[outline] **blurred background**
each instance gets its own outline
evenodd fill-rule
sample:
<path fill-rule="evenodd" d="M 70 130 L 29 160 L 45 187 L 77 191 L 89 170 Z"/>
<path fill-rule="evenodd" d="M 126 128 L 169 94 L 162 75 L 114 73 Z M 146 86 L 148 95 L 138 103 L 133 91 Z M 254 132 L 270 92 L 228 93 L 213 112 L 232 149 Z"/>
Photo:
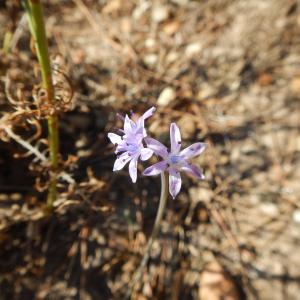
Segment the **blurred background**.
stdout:
<path fill-rule="evenodd" d="M 32 156 L 23 157 L 26 150 L 12 140 L 0 143 L 0 299 L 124 299 L 133 275 L 141 260 L 156 214 L 161 181 L 157 177 L 147 178 L 139 176 L 137 184 L 131 184 L 127 169 L 113 174 L 114 153 L 106 135 L 121 126 L 115 113 L 125 114 L 131 111 L 141 114 L 152 105 L 158 110 L 146 124 L 151 135 L 168 145 L 170 122 L 176 122 L 180 128 L 184 146 L 200 140 L 210 145 L 203 155 L 194 161 L 205 173 L 206 181 L 199 181 L 183 175 L 183 189 L 175 201 L 169 200 L 159 236 L 153 247 L 150 260 L 132 294 L 131 299 L 199 299 L 203 300 L 270 299 L 300 299 L 300 258 L 299 254 L 300 210 L 300 138 L 299 134 L 300 110 L 300 2 L 296 0 L 223 0 L 121 1 L 43 0 L 47 32 L 52 60 L 65 76 L 74 93 L 71 108 L 60 116 L 61 153 L 65 171 L 77 182 L 72 187 L 62 180 L 59 186 L 60 195 L 52 215 L 44 213 L 45 193 L 43 188 L 45 173 Z M 34 86 L 39 83 L 37 58 L 30 46 L 30 34 L 20 1 L 0 1 L 0 104 L 1 116 L 13 112 L 8 97 L 17 97 L 19 90 L 30 100 Z M 30 127 L 16 130 L 25 140 L 34 133 Z M 46 138 L 46 129 L 43 124 L 40 139 Z"/>

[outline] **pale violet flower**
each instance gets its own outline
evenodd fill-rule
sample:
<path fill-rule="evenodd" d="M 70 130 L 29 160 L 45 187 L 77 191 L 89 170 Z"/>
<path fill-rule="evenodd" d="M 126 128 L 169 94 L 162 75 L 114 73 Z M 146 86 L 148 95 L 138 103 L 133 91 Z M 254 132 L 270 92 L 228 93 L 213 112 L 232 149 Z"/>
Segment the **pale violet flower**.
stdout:
<path fill-rule="evenodd" d="M 144 171 L 143 175 L 148 176 L 157 175 L 166 170 L 169 174 L 169 191 L 173 198 L 173 200 L 180 191 L 182 182 L 180 174 L 181 171 L 187 172 L 199 179 L 204 179 L 204 176 L 200 169 L 194 165 L 191 164 L 188 160 L 201 154 L 205 150 L 206 144 L 201 142 L 195 143 L 188 147 L 180 151 L 181 147 L 181 135 L 179 129 L 175 123 L 171 123 L 170 130 L 171 150 L 169 153 L 167 148 L 157 140 L 150 138 L 146 138 L 145 141 L 148 147 L 149 148 L 154 151 L 154 153 L 161 157 L 163 160 L 149 167 Z"/>
<path fill-rule="evenodd" d="M 147 136 L 146 131 L 144 127 L 144 121 L 151 116 L 155 110 L 153 106 L 145 112 L 140 118 L 135 118 L 133 115 L 133 120 L 128 117 L 127 113 L 124 119 L 124 129 L 119 131 L 123 133 L 120 135 L 113 133 L 108 133 L 108 137 L 112 143 L 116 146 L 115 152 L 118 156 L 114 164 L 113 171 L 117 171 L 123 169 L 125 165 L 129 162 L 129 172 L 132 182 L 136 182 L 137 178 L 137 165 L 139 157 L 144 161 L 149 159 L 152 156 L 153 152 L 151 149 L 144 147 L 143 143 L 143 139 Z"/>

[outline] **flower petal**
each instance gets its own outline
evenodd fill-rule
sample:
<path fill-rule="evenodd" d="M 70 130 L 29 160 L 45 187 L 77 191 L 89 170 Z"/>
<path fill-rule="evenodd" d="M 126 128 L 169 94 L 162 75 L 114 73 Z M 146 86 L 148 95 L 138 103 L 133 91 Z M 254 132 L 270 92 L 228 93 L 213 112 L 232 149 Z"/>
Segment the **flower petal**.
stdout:
<path fill-rule="evenodd" d="M 181 188 L 182 181 L 181 179 L 180 172 L 173 168 L 170 168 L 169 173 L 169 191 L 173 198 L 174 200 L 175 198 L 179 192 Z"/>
<path fill-rule="evenodd" d="M 133 157 L 129 164 L 129 173 L 133 183 L 135 183 L 137 179 L 137 165 L 138 157 L 134 157 L 134 159 Z"/>
<path fill-rule="evenodd" d="M 111 143 L 116 144 L 114 145 L 121 143 L 122 141 L 122 140 L 121 136 L 118 135 L 114 133 L 108 133 L 108 138 L 110 139 Z"/>
<path fill-rule="evenodd" d="M 171 153 L 173 153 L 175 154 L 179 152 L 181 147 L 181 136 L 180 131 L 176 124 L 174 123 L 172 123 L 170 127 L 170 131 L 171 149 Z"/>
<path fill-rule="evenodd" d="M 197 166 L 193 165 L 187 163 L 186 165 L 181 167 L 180 170 L 183 171 L 187 172 L 199 179 L 204 179 L 205 177 L 202 172 Z"/>
<path fill-rule="evenodd" d="M 144 161 L 149 159 L 153 154 L 153 150 L 152 150 L 148 148 L 142 148 L 140 152 L 141 154 L 141 160 Z"/>
<path fill-rule="evenodd" d="M 148 148 L 154 151 L 154 153 L 158 155 L 163 158 L 166 158 L 168 156 L 168 152 L 167 147 L 166 148 L 163 144 L 156 140 L 152 138 L 146 138 L 144 139 L 146 143 Z"/>
<path fill-rule="evenodd" d="M 155 107 L 152 107 L 146 111 L 142 116 L 141 119 L 145 120 L 146 119 L 153 115 L 153 114 L 156 109 Z"/>
<path fill-rule="evenodd" d="M 180 152 L 180 156 L 181 155 L 187 159 L 188 158 L 192 158 L 201 154 L 206 148 L 207 144 L 205 143 L 198 142 L 191 145 Z"/>
<path fill-rule="evenodd" d="M 127 151 L 127 146 L 125 141 L 123 139 L 122 143 L 118 144 L 116 148 L 115 153 L 117 154 L 121 152 Z"/>
<path fill-rule="evenodd" d="M 126 113 L 124 124 L 124 131 L 127 136 L 133 134 L 136 128 L 136 127 L 135 123 L 131 120 L 127 114 Z"/>
<path fill-rule="evenodd" d="M 167 169 L 167 162 L 165 161 L 161 161 L 149 167 L 144 170 L 143 175 L 148 176 L 154 176 L 159 174 Z"/>
<path fill-rule="evenodd" d="M 113 171 L 118 171 L 122 169 L 123 169 L 123 168 L 128 162 L 128 161 L 133 157 L 129 156 L 128 152 L 126 152 L 124 153 L 117 158 L 114 164 Z"/>
<path fill-rule="evenodd" d="M 156 109 L 155 107 L 152 107 L 146 111 L 138 120 L 137 123 L 137 127 L 140 129 L 142 129 L 143 137 L 146 137 L 147 135 L 146 131 L 144 127 L 144 120 L 148 118 L 153 115 L 153 114 Z"/>

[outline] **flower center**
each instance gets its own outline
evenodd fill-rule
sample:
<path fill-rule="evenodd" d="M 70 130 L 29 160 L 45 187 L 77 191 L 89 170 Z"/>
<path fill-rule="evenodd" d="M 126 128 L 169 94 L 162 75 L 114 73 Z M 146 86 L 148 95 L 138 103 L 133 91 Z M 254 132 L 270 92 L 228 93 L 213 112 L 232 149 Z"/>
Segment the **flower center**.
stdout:
<path fill-rule="evenodd" d="M 170 155 L 169 159 L 170 157 L 170 162 L 173 164 L 177 164 L 182 161 L 182 157 L 179 155 Z"/>
<path fill-rule="evenodd" d="M 138 150 L 138 146 L 135 144 L 130 144 L 127 146 L 127 150 L 130 152 L 136 152 Z"/>

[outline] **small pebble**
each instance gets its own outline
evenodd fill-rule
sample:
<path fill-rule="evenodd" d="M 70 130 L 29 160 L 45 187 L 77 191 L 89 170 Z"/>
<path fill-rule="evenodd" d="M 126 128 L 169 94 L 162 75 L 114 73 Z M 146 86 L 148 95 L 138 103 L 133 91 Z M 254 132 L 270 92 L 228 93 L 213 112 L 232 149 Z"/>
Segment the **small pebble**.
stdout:
<path fill-rule="evenodd" d="M 294 222 L 299 223 L 300 223 L 300 210 L 298 209 L 299 210 L 295 210 L 293 214 L 293 218 Z"/>
<path fill-rule="evenodd" d="M 157 103 L 159 106 L 163 106 L 164 107 L 170 104 L 176 97 L 176 93 L 173 88 L 169 87 L 166 87 L 160 94 L 158 98 Z"/>
<path fill-rule="evenodd" d="M 189 57 L 194 55 L 195 54 L 196 54 L 201 51 L 203 47 L 201 43 L 199 42 L 194 42 L 196 43 L 192 43 L 187 46 L 185 52 L 188 57 L 189 55 Z"/>
<path fill-rule="evenodd" d="M 152 13 L 152 20 L 157 23 L 159 23 L 165 21 L 169 16 L 169 11 L 167 7 L 165 6 L 159 5 L 155 5 L 157 6 L 153 6 Z"/>
<path fill-rule="evenodd" d="M 270 216 L 274 217 L 278 216 L 279 212 L 279 210 L 277 206 L 273 203 L 262 203 L 261 205 L 260 203 L 259 209 L 264 213 Z"/>
<path fill-rule="evenodd" d="M 145 46 L 148 48 L 154 47 L 156 44 L 156 40 L 151 38 L 149 38 L 145 40 Z"/>
<path fill-rule="evenodd" d="M 150 67 L 154 66 L 157 62 L 158 60 L 158 56 L 155 54 L 147 54 L 149 55 L 145 55 L 143 60 L 145 64 L 149 67 Z"/>

